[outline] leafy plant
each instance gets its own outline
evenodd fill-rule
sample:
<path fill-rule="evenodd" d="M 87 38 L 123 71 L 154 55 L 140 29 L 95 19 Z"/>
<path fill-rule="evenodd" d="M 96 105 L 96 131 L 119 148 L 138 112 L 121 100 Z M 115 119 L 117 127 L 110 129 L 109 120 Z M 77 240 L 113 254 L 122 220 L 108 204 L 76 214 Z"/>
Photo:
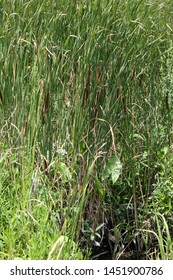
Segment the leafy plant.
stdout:
<path fill-rule="evenodd" d="M 103 172 L 102 179 L 104 180 L 108 178 L 110 175 L 112 180 L 113 185 L 118 179 L 121 173 L 122 169 L 122 165 L 117 155 L 113 155 L 107 162 L 106 166 Z"/>

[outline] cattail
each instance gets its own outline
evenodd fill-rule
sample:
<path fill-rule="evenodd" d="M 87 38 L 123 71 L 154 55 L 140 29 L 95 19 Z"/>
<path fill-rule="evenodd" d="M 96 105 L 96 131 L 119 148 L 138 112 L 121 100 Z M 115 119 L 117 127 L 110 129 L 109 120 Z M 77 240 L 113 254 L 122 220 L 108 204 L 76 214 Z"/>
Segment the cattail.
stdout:
<path fill-rule="evenodd" d="M 49 112 L 48 111 L 49 103 L 49 90 L 47 90 L 46 94 L 45 107 L 45 113 Z"/>
<path fill-rule="evenodd" d="M 136 77 L 136 70 L 137 69 L 133 68 L 131 74 L 132 78 Z"/>
<path fill-rule="evenodd" d="M 3 101 L 3 97 L 1 91 L 0 92 L 0 101 L 2 102 Z"/>
<path fill-rule="evenodd" d="M 28 125 L 28 123 L 29 122 L 25 121 L 24 128 L 24 137 L 26 137 Z"/>
<path fill-rule="evenodd" d="M 166 109 L 169 110 L 169 106 L 168 93 L 166 96 L 166 101 L 165 99 L 166 103 Z"/>
<path fill-rule="evenodd" d="M 124 96 L 122 96 L 122 101 L 124 113 L 128 112 L 127 111 L 126 107 L 125 100 Z"/>
<path fill-rule="evenodd" d="M 120 86 L 116 88 L 116 98 L 117 100 L 122 93 L 122 86 L 120 84 Z"/>
<path fill-rule="evenodd" d="M 64 82 L 64 64 L 62 67 L 62 80 L 61 78 L 63 84 Z"/>
<path fill-rule="evenodd" d="M 46 158 L 44 156 L 44 171 L 47 176 L 48 176 L 48 164 Z"/>
<path fill-rule="evenodd" d="M 98 66 L 96 73 L 96 83 L 97 85 L 100 79 L 101 72 L 99 67 Z"/>
<path fill-rule="evenodd" d="M 116 89 L 116 99 L 118 99 L 119 95 L 120 89 L 118 86 Z"/>
<path fill-rule="evenodd" d="M 144 76 L 143 73 L 140 75 L 139 86 L 142 86 Z"/>

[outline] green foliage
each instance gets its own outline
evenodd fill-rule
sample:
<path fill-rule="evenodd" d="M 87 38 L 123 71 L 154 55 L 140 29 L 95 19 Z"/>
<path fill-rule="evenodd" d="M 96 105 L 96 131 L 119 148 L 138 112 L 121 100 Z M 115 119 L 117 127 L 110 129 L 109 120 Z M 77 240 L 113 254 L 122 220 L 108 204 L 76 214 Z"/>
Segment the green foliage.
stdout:
<path fill-rule="evenodd" d="M 84 258 L 97 242 L 102 242 L 100 230 L 105 234 L 108 223 L 126 234 L 128 244 L 145 218 L 156 210 L 168 217 L 172 210 L 172 57 L 172 4 L 170 0 L 146 1 L 133 0 L 127 1 L 79 1 L 16 0 L 12 1 L 1 1 L 0 8 L 0 166 L 1 173 L 0 178 L 0 259 L 16 258 L 25 259 L 46 259 L 57 240 L 57 246 L 49 258 L 69 258 L 68 252 L 73 251 L 72 259 Z M 82 230 L 89 214 L 91 221 L 87 234 L 89 249 L 79 248 Z"/>
<path fill-rule="evenodd" d="M 167 146 L 163 147 L 158 153 L 158 161 L 156 164 L 158 171 L 157 177 L 157 181 L 154 185 L 154 189 L 150 198 L 152 202 L 152 206 L 155 212 L 157 210 L 159 213 L 168 216 L 172 217 L 173 203 L 173 186 L 172 182 L 173 174 L 173 154 L 172 149 Z"/>
<path fill-rule="evenodd" d="M 104 191 L 102 183 L 100 181 L 97 176 L 95 176 L 94 181 L 94 188 L 98 194 L 101 198 L 104 198 L 105 194 L 105 191 Z"/>
<path fill-rule="evenodd" d="M 118 179 L 122 170 L 122 165 L 117 155 L 113 155 L 107 162 L 106 166 L 103 172 L 102 178 L 103 180 L 107 179 L 111 174 L 112 183 L 114 184 Z"/>
<path fill-rule="evenodd" d="M 173 239 L 172 239 L 168 224 L 164 216 L 160 214 L 159 214 L 155 216 L 156 220 L 157 226 L 158 235 L 157 235 L 159 246 L 160 251 L 159 256 L 160 259 L 165 260 L 173 260 Z M 163 230 L 162 228 L 163 226 Z"/>
<path fill-rule="evenodd" d="M 68 182 L 70 182 L 72 180 L 72 176 L 70 171 L 66 164 L 62 162 L 59 162 L 56 167 L 56 168 L 60 175 L 60 179 L 61 178 L 63 183 Z"/>

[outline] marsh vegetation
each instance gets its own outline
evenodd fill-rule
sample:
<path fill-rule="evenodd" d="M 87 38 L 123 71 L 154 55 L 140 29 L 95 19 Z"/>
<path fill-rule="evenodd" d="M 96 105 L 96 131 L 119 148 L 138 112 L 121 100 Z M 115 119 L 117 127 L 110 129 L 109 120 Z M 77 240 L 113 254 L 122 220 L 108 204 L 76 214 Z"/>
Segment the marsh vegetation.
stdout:
<path fill-rule="evenodd" d="M 173 259 L 173 208 L 173 131 L 172 126 L 173 107 L 172 103 L 173 93 L 172 45 L 173 33 L 172 21 L 173 5 L 171 0 L 131 0 L 127 1 L 103 0 L 80 1 L 64 0 L 26 0 L 16 1 L 2 0 L 0 4 L 0 190 L 0 259 L 98 259 L 102 258 L 125 259 Z"/>

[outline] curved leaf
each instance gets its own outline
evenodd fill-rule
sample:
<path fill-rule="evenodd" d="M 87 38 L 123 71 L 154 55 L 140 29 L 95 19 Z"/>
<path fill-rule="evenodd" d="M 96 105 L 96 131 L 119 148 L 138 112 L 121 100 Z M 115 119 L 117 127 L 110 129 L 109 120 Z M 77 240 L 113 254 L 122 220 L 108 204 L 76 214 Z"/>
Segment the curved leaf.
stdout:
<path fill-rule="evenodd" d="M 106 166 L 103 173 L 102 179 L 104 180 L 108 178 L 110 175 L 113 183 L 113 184 L 117 181 L 119 177 L 122 170 L 122 165 L 120 160 L 117 155 L 113 155 L 107 162 Z"/>

